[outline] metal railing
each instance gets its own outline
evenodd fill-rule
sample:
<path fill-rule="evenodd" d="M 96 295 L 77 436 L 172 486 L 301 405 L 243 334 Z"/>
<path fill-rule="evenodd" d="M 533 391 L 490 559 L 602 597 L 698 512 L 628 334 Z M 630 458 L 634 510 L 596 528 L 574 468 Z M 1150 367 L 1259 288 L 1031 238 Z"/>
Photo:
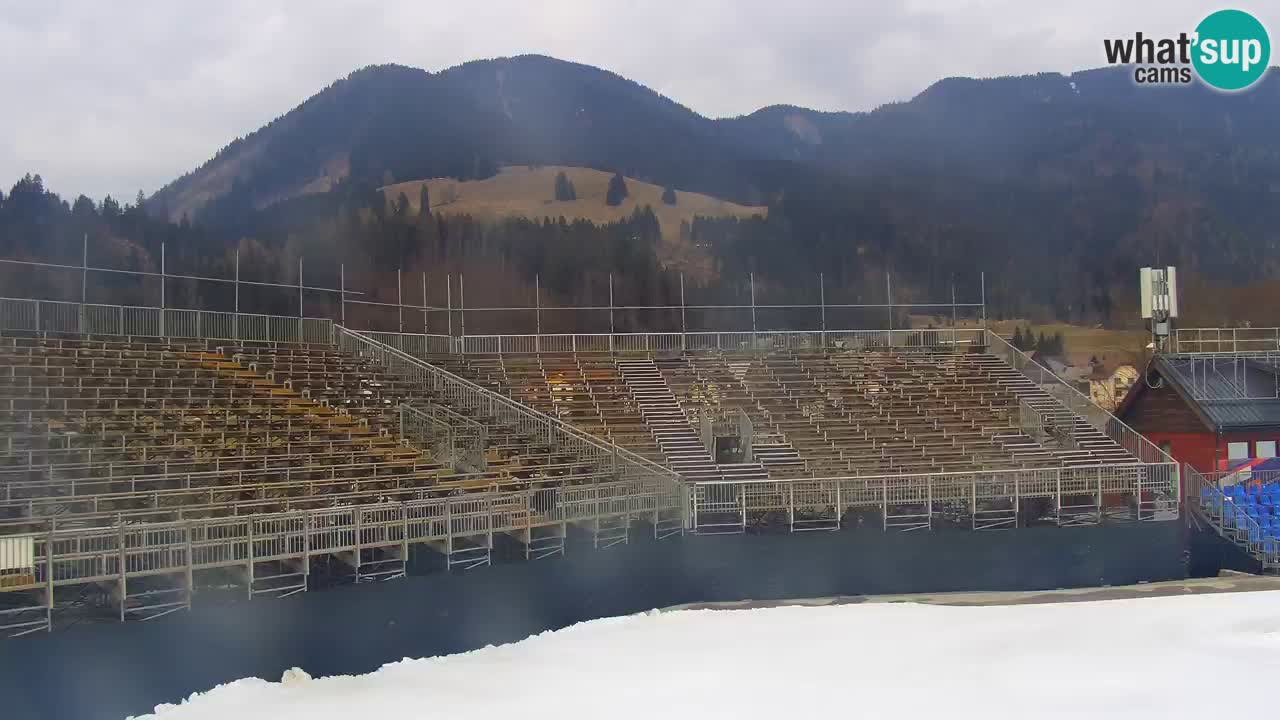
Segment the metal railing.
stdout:
<path fill-rule="evenodd" d="M 1280 542 L 1272 531 L 1264 527 L 1248 513 L 1247 507 L 1238 503 L 1236 498 L 1226 492 L 1220 484 L 1222 474 L 1202 474 L 1189 465 L 1185 465 L 1181 471 L 1185 474 L 1188 492 L 1199 507 L 1201 512 L 1219 534 L 1237 545 L 1263 564 L 1264 569 L 1280 567 Z"/>
<path fill-rule="evenodd" d="M 1051 441 L 1062 449 L 1076 449 L 1075 430 L 1076 416 L 1063 407 L 1057 412 L 1046 412 L 1033 406 L 1024 396 L 1018 400 L 1019 425 L 1024 434 L 1041 444 L 1045 444 Z"/>
<path fill-rule="evenodd" d="M 1163 358 L 1166 368 L 1192 395 L 1194 399 L 1203 401 L 1236 400 L 1280 400 L 1280 351 L 1243 350 L 1235 352 L 1209 352 L 1166 354 Z"/>
<path fill-rule="evenodd" d="M 697 410 L 699 436 L 704 447 L 715 457 L 716 453 L 716 437 L 733 437 L 738 439 L 738 449 L 742 457 L 734 462 L 748 463 L 752 462 L 752 450 L 754 427 L 749 415 L 742 408 L 721 409 L 704 407 Z"/>
<path fill-rule="evenodd" d="M 1178 353 L 1223 353 L 1280 351 L 1280 328 L 1177 328 L 1174 334 L 1174 350 Z"/>
<path fill-rule="evenodd" d="M 740 446 L 743 454 L 742 462 L 749 463 L 754 461 L 753 444 L 754 446 L 754 425 L 749 415 L 739 407 L 736 412 L 737 429 L 740 440 Z"/>
<path fill-rule="evenodd" d="M 258 562 L 304 558 L 371 548 L 440 541 L 451 547 L 453 540 L 617 516 L 654 517 L 663 512 L 672 498 L 668 489 L 642 479 L 480 493 L 393 503 L 376 503 L 278 513 L 261 513 L 232 517 L 190 519 L 177 522 L 133 524 L 121 517 L 113 524 L 89 528 L 63 527 L 56 518 L 47 521 L 44 532 L 9 537 L 30 539 L 32 567 L 15 569 L 0 589 L 6 591 L 51 588 L 58 585 L 113 581 L 131 576 L 249 565 Z"/>
<path fill-rule="evenodd" d="M 656 526 L 672 504 L 671 487 L 651 476 L 617 481 L 477 493 L 446 497 L 222 517 L 138 523 L 141 511 L 106 515 L 108 522 L 90 527 L 69 527 L 83 519 L 40 521 L 46 531 L 8 536 L 30 539 L 31 553 L 25 552 L 27 540 L 16 540 L 34 565 L 15 569 L 4 590 L 34 589 L 56 585 L 115 580 L 123 576 L 206 569 L 320 555 L 382 546 L 456 539 L 608 517 L 627 516 L 651 518 Z M 690 528 L 701 531 L 746 525 L 751 516 L 780 512 L 794 521 L 810 522 L 824 512 L 837 524 L 846 508 L 880 507 L 890 519 L 892 507 L 922 506 L 920 517 L 937 514 L 933 507 L 948 503 L 969 503 L 975 514 L 992 502 L 1011 502 L 1030 497 L 1054 498 L 1060 507 L 1073 507 L 1081 496 L 1093 497 L 1101 514 L 1105 497 L 1120 493 L 1136 496 L 1133 520 L 1170 519 L 1147 509 L 1145 498 L 1160 492 L 1167 503 L 1172 501 L 1177 474 L 1170 466 L 1134 465 L 895 476 L 747 481 L 708 481 L 687 484 Z"/>
<path fill-rule="evenodd" d="M 414 472 L 437 469 L 437 463 L 429 462 L 407 464 L 402 461 L 376 462 L 356 462 L 369 454 L 362 452 L 353 452 L 334 456 L 311 454 L 260 456 L 258 467 L 243 468 L 250 461 L 234 457 L 235 468 L 190 470 L 194 467 L 205 468 L 227 460 L 219 457 L 212 461 L 179 461 L 159 463 L 133 463 L 126 461 L 107 465 L 107 473 L 74 475 L 80 466 L 70 464 L 32 468 L 4 468 L 0 473 L 0 504 L 43 498 L 67 498 L 124 492 L 135 493 L 209 489 L 222 490 L 254 484 L 317 482 L 332 480 L 380 482 Z M 48 479 L 29 479 L 33 473 L 49 474 Z M 260 460 L 268 460 L 278 465 L 264 467 Z M 51 468 L 57 468 L 63 476 L 55 477 Z"/>
<path fill-rule="evenodd" d="M 345 505 L 412 501 L 453 494 L 465 485 L 471 492 L 504 491 L 517 486 L 523 490 L 525 480 L 503 478 L 483 473 L 464 473 L 449 476 L 432 473 L 428 475 L 356 476 L 199 487 L 190 489 L 172 488 L 63 497 L 41 497 L 0 504 L 0 536 L 29 532 L 54 516 L 61 527 L 82 529 L 124 522 L 128 524 L 158 523 L 207 518 L 211 515 L 241 515 L 263 512 L 297 511 Z M 611 473 L 598 471 L 589 462 L 538 466 L 550 473 L 563 473 L 530 481 L 537 483 L 569 483 L 584 484 L 613 481 Z"/>
<path fill-rule="evenodd" d="M 951 328 L 937 329 L 792 331 L 689 332 L 471 335 L 450 338 L 452 352 L 467 354 L 514 354 L 564 352 L 638 352 L 792 350 L 831 348 L 855 349 L 889 347 L 919 348 L 942 347 L 968 347 L 982 344 L 984 330 L 980 328 Z M 427 341 L 405 340 L 412 343 L 429 342 L 438 346 L 437 336 L 427 336 Z M 397 334 L 377 333 L 378 338 Z"/>
<path fill-rule="evenodd" d="M 1243 467 L 1237 469 L 1220 472 L 1204 473 L 1204 477 L 1214 484 L 1219 487 L 1227 487 L 1233 485 L 1249 485 L 1270 484 L 1280 482 L 1280 470 L 1271 469 L 1259 470 Z"/>
<path fill-rule="evenodd" d="M 409 354 L 425 355 L 450 353 L 487 354 L 557 352 L 629 352 L 793 350 L 828 348 L 852 349 L 969 347 L 983 344 L 985 329 L 953 326 L 933 329 L 772 331 L 702 331 L 622 333 L 451 335 L 417 333 L 360 331 L 368 337 Z M 331 319 L 154 307 L 98 304 L 18 298 L 0 298 L 0 330 L 47 333 L 295 342 L 328 342 L 335 322 Z"/>
<path fill-rule="evenodd" d="M 893 518 L 941 515 L 935 508 L 950 504 L 965 504 L 977 518 L 989 503 L 1001 501 L 1013 504 L 1025 498 L 1052 498 L 1064 524 L 1077 524 L 1073 519 L 1082 507 L 1091 507 L 1098 522 L 1108 510 L 1106 498 L 1120 494 L 1134 499 L 1125 510 L 1131 519 L 1142 521 L 1168 520 L 1178 518 L 1179 474 L 1175 463 L 1128 464 L 987 471 L 876 476 L 753 480 L 715 480 L 690 483 L 690 529 L 699 532 L 722 532 L 727 529 L 745 527 L 752 518 L 774 514 L 810 522 L 821 517 L 838 527 L 845 510 L 852 508 L 879 508 L 885 514 L 887 530 Z M 918 508 L 914 513 L 903 513 L 903 508 Z"/>
<path fill-rule="evenodd" d="M 485 451 L 487 444 L 487 428 L 483 423 L 433 403 L 420 406 L 401 404 L 399 408 L 401 437 L 419 447 L 431 450 L 435 459 L 459 471 L 466 472 L 483 472 L 487 466 Z"/>
<path fill-rule="evenodd" d="M 447 354 L 456 352 L 454 339 L 447 335 L 365 331 L 360 331 L 363 335 L 381 343 L 411 355 L 428 355 Z"/>
<path fill-rule="evenodd" d="M 1151 464 L 1176 464 L 1172 457 L 1106 410 L 1093 403 L 1091 399 L 994 333 L 988 331 L 986 345 L 990 353 L 1001 359 L 1043 390 L 1051 397 L 1075 415 L 1081 417 L 1140 461 Z"/>
<path fill-rule="evenodd" d="M 239 340 L 250 341 L 325 343 L 331 339 L 333 321 L 323 318 L 305 318 L 243 313 L 112 305 L 83 304 L 71 302 L 10 298 L 0 298 L 0 331 L 40 333 Z"/>

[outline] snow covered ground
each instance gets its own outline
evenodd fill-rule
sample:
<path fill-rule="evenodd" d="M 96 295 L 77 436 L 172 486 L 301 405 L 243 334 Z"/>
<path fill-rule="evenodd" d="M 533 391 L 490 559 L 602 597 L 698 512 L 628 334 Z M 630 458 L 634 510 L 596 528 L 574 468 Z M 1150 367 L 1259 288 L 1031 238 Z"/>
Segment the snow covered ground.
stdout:
<path fill-rule="evenodd" d="M 508 645 L 453 656 L 400 661 L 368 675 L 310 679 L 302 672 L 287 673 L 283 683 L 250 678 L 221 686 L 178 705 L 160 706 L 152 717 L 168 720 L 369 720 L 423 718 L 523 720 L 589 718 L 607 720 L 687 718 L 1019 718 L 1170 718 L 1223 716 L 1267 706 L 1270 684 L 1280 670 L 1280 591 L 1036 605 L 956 607 L 909 604 L 877 604 L 659 613 L 589 622 Z"/>

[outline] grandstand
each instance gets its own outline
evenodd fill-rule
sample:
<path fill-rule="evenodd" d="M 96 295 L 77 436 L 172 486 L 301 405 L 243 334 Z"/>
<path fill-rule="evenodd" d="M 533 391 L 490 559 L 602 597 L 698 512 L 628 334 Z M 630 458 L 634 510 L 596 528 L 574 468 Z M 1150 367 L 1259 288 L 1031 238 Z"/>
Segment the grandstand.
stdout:
<path fill-rule="evenodd" d="M 696 434 L 667 441 L 669 422 L 689 428 L 703 418 L 742 412 L 750 419 L 759 462 L 748 467 L 750 477 L 815 477 L 983 471 L 1028 468 L 1096 466 L 1133 460 L 1129 452 L 1088 422 L 1065 411 L 1044 389 L 991 354 L 940 349 L 823 351 L 786 349 L 774 352 L 698 352 L 617 360 L 599 353 L 477 356 L 427 356 L 427 360 L 634 450 L 698 480 L 739 477 L 745 468 L 711 468 L 708 452 Z M 1051 425 L 1056 418 L 1071 427 L 1052 436 L 1043 430 L 1042 414 Z M 698 445 L 696 462 L 684 453 L 689 445 Z M 1024 412 L 1041 424 L 1024 428 Z"/>
<path fill-rule="evenodd" d="M 7 636 L 51 629 L 60 614 L 85 613 L 146 620 L 191 607 L 193 596 L 210 588 L 247 597 L 283 597 L 332 581 L 377 582 L 404 576 L 414 553 L 437 559 L 443 568 L 460 572 L 491 563 L 497 539 L 507 537 L 530 560 L 564 554 L 571 534 L 599 549 L 648 537 L 875 527 L 885 531 L 996 530 L 1033 524 L 1082 525 L 1177 518 L 1179 475 L 1167 456 L 985 329 L 503 336 L 445 336 L 353 330 L 329 319 L 271 317 L 200 311 L 0 300 L 0 627 Z"/>

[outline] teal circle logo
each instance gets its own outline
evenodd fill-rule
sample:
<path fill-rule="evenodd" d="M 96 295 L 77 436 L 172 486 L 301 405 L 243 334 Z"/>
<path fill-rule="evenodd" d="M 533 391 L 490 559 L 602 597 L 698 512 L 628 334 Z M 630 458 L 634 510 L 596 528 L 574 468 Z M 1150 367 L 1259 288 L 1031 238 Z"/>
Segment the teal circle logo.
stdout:
<path fill-rule="evenodd" d="M 1241 90 L 1255 83 L 1267 69 L 1270 59 L 1270 44 L 1266 29 L 1254 16 L 1239 10 L 1220 10 L 1209 15 L 1197 25 L 1195 45 L 1192 55 L 1192 62 L 1200 78 L 1211 87 L 1226 91 Z"/>

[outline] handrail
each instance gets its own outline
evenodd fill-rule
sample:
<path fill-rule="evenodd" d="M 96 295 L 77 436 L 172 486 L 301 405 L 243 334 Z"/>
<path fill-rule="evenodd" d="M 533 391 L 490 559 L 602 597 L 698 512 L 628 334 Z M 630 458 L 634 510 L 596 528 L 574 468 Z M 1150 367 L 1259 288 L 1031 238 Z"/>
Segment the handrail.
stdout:
<path fill-rule="evenodd" d="M 0 297 L 0 330 L 49 334 L 77 334 L 81 335 L 282 342 L 324 342 L 330 338 L 332 321 L 327 318 L 288 316 L 181 308 L 101 304 L 39 299 Z"/>
<path fill-rule="evenodd" d="M 887 330 L 830 329 L 826 330 L 762 330 L 618 332 L 545 333 L 465 335 L 451 338 L 451 352 L 460 354 L 572 352 L 607 352 L 611 353 L 716 350 L 808 349 L 847 345 L 875 347 L 925 348 L 935 346 L 966 347 L 981 344 L 983 328 L 920 329 L 907 328 Z M 438 336 L 417 336 L 425 339 L 420 344 L 410 334 L 403 334 L 395 340 L 402 345 L 413 339 L 415 345 L 428 343 L 427 338 L 438 341 Z"/>
<path fill-rule="evenodd" d="M 1194 327 L 1192 328 L 1176 328 L 1172 343 L 1176 352 L 1184 354 L 1229 353 L 1248 351 L 1280 351 L 1280 328 L 1274 327 Z"/>
<path fill-rule="evenodd" d="M 294 471 L 304 474 L 328 473 L 332 477 L 337 477 L 336 473 L 352 470 L 371 471 L 376 474 L 367 477 L 374 478 L 379 469 L 385 467 L 404 468 L 404 461 L 382 462 L 343 463 L 318 466 L 297 465 L 293 466 L 243 469 L 237 468 L 221 470 L 180 471 L 137 475 L 125 473 L 112 476 L 82 476 L 33 480 L 5 480 L 0 470 L 0 484 L 4 487 L 2 502 L 48 497 L 65 497 L 52 491 L 69 490 L 68 496 L 77 496 L 77 487 L 104 485 L 162 483 L 168 481 L 185 480 L 185 484 L 172 489 L 194 490 L 215 487 L 226 488 L 227 484 L 201 485 L 191 485 L 192 481 L 206 478 L 223 479 L 233 476 L 238 477 L 238 484 L 243 484 L 243 477 L 253 478 L 266 475 L 284 475 L 284 482 L 291 482 Z M 48 489 L 50 494 L 13 497 L 14 490 L 34 490 Z M 437 463 L 413 462 L 412 466 L 432 467 Z M 137 490 L 132 492 L 152 492 L 171 488 L 153 488 L 149 490 Z M 314 457 L 313 454 L 293 457 Z M 314 478 L 309 480 L 323 480 L 327 478 Z M 281 458 L 292 456 L 271 456 Z"/>
<path fill-rule="evenodd" d="M 415 410 L 420 411 L 428 415 L 441 415 L 444 421 L 458 424 L 468 428 L 483 438 L 487 440 L 488 432 L 487 427 L 481 422 L 456 411 L 446 406 L 436 403 L 428 402 L 424 406 L 410 405 Z"/>
<path fill-rule="evenodd" d="M 1169 468 L 1177 463 L 1150 463 L 1135 462 L 1091 465 L 1068 465 L 990 470 L 965 470 L 916 473 L 807 477 L 788 477 L 746 480 L 728 479 L 702 479 L 689 483 L 699 485 L 785 484 L 802 484 L 828 482 L 842 482 L 868 484 L 877 483 L 916 483 L 935 480 L 946 481 L 980 479 L 991 482 L 1011 482 L 1014 476 L 1030 478 L 1036 477 L 1096 474 L 1103 471 L 1116 472 L 1131 471 L 1136 473 L 1154 468 Z"/>
<path fill-rule="evenodd" d="M 892 512 L 911 512 L 912 506 L 924 509 L 918 519 L 936 515 L 938 504 L 959 503 L 973 510 L 976 519 L 985 503 L 1003 503 L 1010 523 L 1015 523 L 1017 498 L 1053 498 L 1059 524 L 1071 524 L 1091 516 L 1096 523 L 1107 517 L 1132 519 L 1141 522 L 1167 521 L 1178 517 L 1176 465 L 1135 463 L 1128 465 L 1075 466 L 1003 470 L 823 478 L 710 479 L 690 481 L 690 526 L 696 532 L 718 532 L 730 527 L 745 528 L 751 518 L 778 512 L 796 522 L 797 516 L 810 518 L 802 522 L 824 522 L 837 529 L 846 508 L 854 507 L 881 507 L 887 522 Z M 1116 494 L 1132 498 L 1132 504 L 1114 502 Z M 1092 503 L 1079 504 L 1082 496 L 1092 497 Z"/>
<path fill-rule="evenodd" d="M 483 472 L 487 467 L 485 452 L 487 445 L 487 427 L 482 423 L 436 403 L 427 403 L 423 408 L 409 403 L 400 403 L 400 436 L 426 449 L 430 449 L 438 457 L 446 461 L 456 470 Z"/>
<path fill-rule="evenodd" d="M 588 447 L 603 455 L 613 457 L 620 468 L 644 474 L 653 474 L 672 484 L 675 489 L 682 489 L 684 481 L 678 474 L 615 444 L 594 437 L 566 423 L 436 366 L 373 339 L 359 332 L 335 324 L 334 333 L 340 348 L 354 354 L 372 355 L 394 370 L 396 360 L 412 374 L 419 374 L 426 385 L 440 392 L 452 402 L 479 411 L 501 420 L 509 420 L 524 430 L 532 432 L 549 444 Z"/>
<path fill-rule="evenodd" d="M 1222 535 L 1244 549 L 1266 566 L 1274 566 L 1280 563 L 1280 543 L 1269 536 L 1254 518 L 1236 506 L 1234 499 L 1228 496 L 1219 485 L 1217 474 L 1203 475 L 1188 464 L 1181 469 L 1187 475 L 1189 488 L 1196 488 L 1192 502 L 1196 502 L 1204 514 Z"/>
<path fill-rule="evenodd" d="M 320 499 L 347 498 L 380 498 L 409 493 L 417 494 L 448 493 L 458 489 L 461 483 L 485 481 L 486 491 L 503 492 L 505 486 L 535 483 L 560 483 L 564 478 L 553 476 L 536 479 L 495 477 L 483 471 L 460 472 L 446 476 L 437 476 L 429 482 L 410 476 L 335 478 L 226 486 L 210 486 L 198 488 L 178 488 L 71 496 L 51 496 L 0 502 L 0 510 L 28 510 L 25 516 L 0 518 L 0 536 L 9 528 L 25 526 L 54 517 L 65 526 L 106 518 L 134 519 L 194 513 L 198 516 L 211 508 L 235 509 L 267 505 L 273 502 L 304 504 Z M 283 492 L 306 488 L 309 494 L 264 499 L 240 500 L 214 500 L 213 496 L 265 490 Z M 152 505 L 122 510 L 100 510 L 99 505 L 144 499 Z M 599 479 L 606 483 L 612 480 L 602 473 L 590 472 L 572 475 L 573 480 Z M 590 469 L 590 463 L 570 464 L 538 467 L 556 470 Z M 351 487 L 351 489 L 317 494 L 314 489 Z M 161 501 L 174 499 L 196 501 L 162 505 Z M 370 484 L 377 485 L 371 489 L 360 489 Z M 51 515 L 45 509 L 54 509 Z"/>
<path fill-rule="evenodd" d="M 990 352 L 1004 360 L 1012 367 L 1042 388 L 1048 383 L 1059 392 L 1046 392 L 1049 396 L 1074 414 L 1085 418 L 1092 425 L 1142 462 L 1150 464 L 1177 463 L 1174 459 L 1145 437 L 1135 431 L 1108 411 L 1094 403 L 1091 399 L 1019 350 L 997 334 L 987 329 L 987 345 Z"/>

